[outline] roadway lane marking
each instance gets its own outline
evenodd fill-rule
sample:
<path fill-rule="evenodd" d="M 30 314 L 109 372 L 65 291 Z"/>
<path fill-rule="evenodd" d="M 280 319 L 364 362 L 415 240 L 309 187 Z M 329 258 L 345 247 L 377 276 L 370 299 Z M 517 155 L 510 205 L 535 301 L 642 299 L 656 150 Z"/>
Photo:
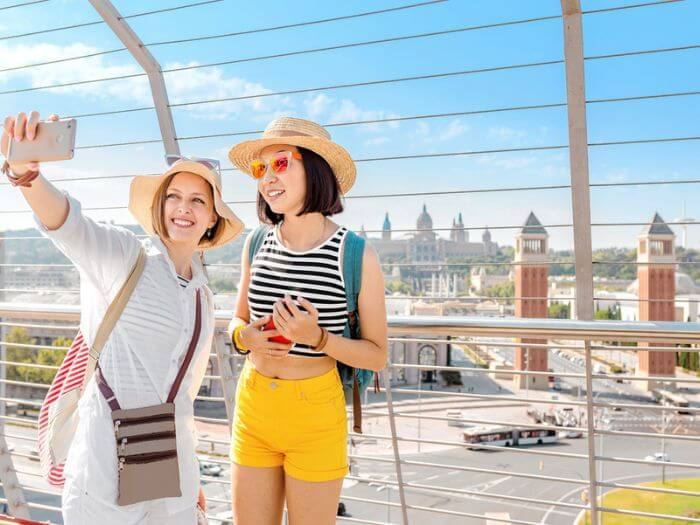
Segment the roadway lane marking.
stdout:
<path fill-rule="evenodd" d="M 612 482 L 631 479 L 644 479 L 648 478 L 657 479 L 659 474 L 637 475 L 634 475 L 605 479 L 606 482 Z M 583 485 L 568 492 L 557 500 L 557 502 L 561 502 L 571 497 L 571 503 L 578 502 L 578 498 L 574 498 L 573 495 L 587 489 L 588 485 L 584 486 Z M 541 525 L 546 525 L 546 521 L 545 521 L 552 512 L 556 512 L 556 505 L 552 505 L 546 512 L 539 523 Z M 686 475 L 695 475 L 698 471 L 682 471 L 678 472 L 673 472 L 676 478 Z M 612 491 L 613 487 L 605 487 Z"/>

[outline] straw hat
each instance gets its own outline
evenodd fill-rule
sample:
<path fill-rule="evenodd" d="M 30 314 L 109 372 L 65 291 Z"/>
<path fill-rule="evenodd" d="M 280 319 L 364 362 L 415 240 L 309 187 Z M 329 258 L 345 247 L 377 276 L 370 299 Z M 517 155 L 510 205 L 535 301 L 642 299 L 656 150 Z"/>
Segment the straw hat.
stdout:
<path fill-rule="evenodd" d="M 244 224 L 223 200 L 221 194 L 221 177 L 217 170 L 209 168 L 200 162 L 185 159 L 177 161 L 163 174 L 159 176 L 153 176 L 147 175 L 134 177 L 131 183 L 128 209 L 145 231 L 152 235 L 156 234 L 152 221 L 152 208 L 155 195 L 165 179 L 171 175 L 181 172 L 189 172 L 200 176 L 212 185 L 214 199 L 214 207 L 222 222 L 223 232 L 212 240 L 204 239 L 199 243 L 199 249 L 206 250 L 220 246 L 236 238 L 244 230 Z"/>
<path fill-rule="evenodd" d="M 341 193 L 346 194 L 354 184 L 356 177 L 356 166 L 346 149 L 331 140 L 331 135 L 323 126 L 311 121 L 289 117 L 281 117 L 270 122 L 264 132 L 262 138 L 243 142 L 236 145 L 229 151 L 229 158 L 234 165 L 243 172 L 250 174 L 250 165 L 252 161 L 259 157 L 260 153 L 266 146 L 279 144 L 291 145 L 308 149 L 316 153 L 326 160 L 330 166 L 338 181 Z"/>

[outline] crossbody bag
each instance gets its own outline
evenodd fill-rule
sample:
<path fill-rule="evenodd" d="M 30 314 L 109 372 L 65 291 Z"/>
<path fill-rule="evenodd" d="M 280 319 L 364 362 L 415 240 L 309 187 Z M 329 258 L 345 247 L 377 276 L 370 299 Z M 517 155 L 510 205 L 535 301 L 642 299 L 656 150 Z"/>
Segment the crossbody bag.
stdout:
<path fill-rule="evenodd" d="M 184 360 L 175 379 L 165 403 L 135 409 L 122 409 L 113 391 L 106 381 L 98 365 L 96 372 L 97 383 L 111 410 L 116 442 L 118 463 L 118 505 L 122 506 L 156 499 L 181 496 L 179 465 L 178 461 L 174 402 L 186 372 L 192 360 L 201 330 L 201 315 L 200 290 L 196 291 L 196 313 L 194 331 Z"/>

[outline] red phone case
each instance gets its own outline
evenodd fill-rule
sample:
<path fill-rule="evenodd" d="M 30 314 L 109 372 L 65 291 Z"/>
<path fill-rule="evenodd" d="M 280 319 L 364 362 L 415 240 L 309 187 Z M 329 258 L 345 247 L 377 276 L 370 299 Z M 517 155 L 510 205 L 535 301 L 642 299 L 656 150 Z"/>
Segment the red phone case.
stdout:
<path fill-rule="evenodd" d="M 291 341 L 280 335 L 268 339 L 271 341 L 283 344 L 290 344 Z M 268 322 L 264 327 L 264 331 L 274 330 L 276 327 L 272 318 Z"/>

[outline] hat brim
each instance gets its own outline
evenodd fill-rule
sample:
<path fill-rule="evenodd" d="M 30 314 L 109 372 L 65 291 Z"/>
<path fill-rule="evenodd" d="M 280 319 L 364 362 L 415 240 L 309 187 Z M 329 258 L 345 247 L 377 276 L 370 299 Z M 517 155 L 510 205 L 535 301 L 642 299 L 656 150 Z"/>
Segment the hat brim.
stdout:
<path fill-rule="evenodd" d="M 292 135 L 285 137 L 273 137 L 256 139 L 242 142 L 232 147 L 229 153 L 229 159 L 238 169 L 252 176 L 250 166 L 251 162 L 257 159 L 264 148 L 271 145 L 290 145 L 311 150 L 326 160 L 331 168 L 339 184 L 340 191 L 344 195 L 352 188 L 356 179 L 356 166 L 349 153 L 341 146 L 330 140 L 321 137 L 298 135 Z"/>
<path fill-rule="evenodd" d="M 217 174 L 200 163 L 191 161 L 179 161 L 161 176 L 135 176 L 131 183 L 128 209 L 145 231 L 152 235 L 156 234 L 152 219 L 153 215 L 152 210 L 155 194 L 166 179 L 171 175 L 182 172 L 188 172 L 193 173 L 203 178 L 211 185 L 214 198 L 214 209 L 223 222 L 223 232 L 212 241 L 205 239 L 200 242 L 197 249 L 206 250 L 218 247 L 232 241 L 244 231 L 244 224 L 223 200 L 220 192 Z"/>

